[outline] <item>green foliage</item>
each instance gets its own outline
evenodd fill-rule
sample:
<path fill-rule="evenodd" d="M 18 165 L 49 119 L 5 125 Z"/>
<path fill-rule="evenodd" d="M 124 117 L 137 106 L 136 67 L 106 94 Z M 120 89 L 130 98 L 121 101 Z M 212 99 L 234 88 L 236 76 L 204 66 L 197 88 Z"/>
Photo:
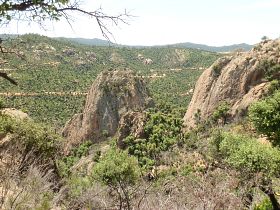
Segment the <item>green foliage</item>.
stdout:
<path fill-rule="evenodd" d="M 45 195 L 44 195 L 41 201 L 42 202 L 38 204 L 40 205 L 34 209 L 36 210 L 47 210 L 51 209 L 51 198 L 50 198 L 51 196 L 47 194 Z"/>
<path fill-rule="evenodd" d="M 268 90 L 268 94 L 270 94 L 270 95 L 274 93 L 278 90 L 280 90 L 280 84 L 279 80 L 272 80 L 269 85 Z"/>
<path fill-rule="evenodd" d="M 10 20 L 19 18 L 17 14 L 17 13 L 22 12 L 26 12 L 24 16 L 25 16 L 26 19 L 36 21 L 42 21 L 47 19 L 54 20 L 58 20 L 62 17 L 63 13 L 58 9 L 60 9 L 70 1 L 68 0 L 44 0 L 20 1 L 6 0 L 1 2 L 0 7 L 0 23 L 12 21 Z"/>
<path fill-rule="evenodd" d="M 5 103 L 7 107 L 11 107 L 22 110 L 24 109 L 27 114 L 36 121 L 44 123 L 52 126 L 53 127 L 59 128 L 65 124 L 66 120 L 70 119 L 73 115 L 81 111 L 85 100 L 84 96 L 60 96 L 43 95 L 39 96 L 34 96 L 26 97 L 28 96 L 5 97 Z"/>
<path fill-rule="evenodd" d="M 28 121 L 24 122 L 16 123 L 16 125 L 13 131 L 13 134 L 15 134 L 15 138 L 20 142 L 24 142 L 27 148 L 35 150 L 38 155 L 42 156 L 51 157 L 55 157 L 56 155 L 59 144 L 58 139 L 59 139 L 58 135 L 53 134 L 51 130 L 49 128 L 42 126 L 36 124 L 30 121 Z"/>
<path fill-rule="evenodd" d="M 183 135 L 181 132 L 182 124 L 182 120 L 172 114 L 162 113 L 164 112 L 154 110 L 150 110 L 147 114 L 147 121 L 144 128 L 147 138 L 143 139 L 136 139 L 132 136 L 128 136 L 124 141 L 126 144 L 129 154 L 133 155 L 137 157 L 140 165 L 146 168 L 148 168 L 155 164 L 159 158 L 161 152 L 169 150 L 173 145 L 181 141 L 182 141 Z"/>
<path fill-rule="evenodd" d="M 37 35 L 31 34 L 27 34 L 16 38 L 9 42 L 2 43 L 3 47 L 12 47 L 16 46 L 18 51 L 24 55 L 25 59 L 24 61 L 13 55 L 5 54 L 3 59 L 10 61 L 3 66 L 3 71 L 11 74 L 20 85 L 15 86 L 6 81 L 0 83 L 1 92 L 33 94 L 31 93 L 39 93 L 39 95 L 23 96 L 18 95 L 14 96 L 2 96 L 6 106 L 27 110 L 29 115 L 35 120 L 59 127 L 64 125 L 67 120 L 75 113 L 81 112 L 86 95 L 50 95 L 44 93 L 46 92 L 59 92 L 66 93 L 75 92 L 86 93 L 96 77 L 101 72 L 108 69 L 131 69 L 141 76 L 147 77 L 157 73 L 158 76 L 167 75 L 164 77 L 157 78 L 152 78 L 148 86 L 156 102 L 165 101 L 177 106 L 186 108 L 191 98 L 192 94 L 187 92 L 195 87 L 194 85 L 201 72 L 198 68 L 206 68 L 221 55 L 215 53 L 191 49 L 180 49 L 179 51 L 175 48 L 137 48 L 115 47 L 96 47 L 81 45 Z M 153 59 L 153 63 L 149 65 L 145 65 L 142 60 L 137 57 L 140 54 L 147 58 Z M 112 55 L 119 57 L 120 61 L 111 59 Z"/>
<path fill-rule="evenodd" d="M 67 184 L 68 188 L 69 186 L 70 191 L 69 193 L 72 199 L 78 197 L 93 185 L 93 183 L 90 177 L 88 176 L 84 176 L 73 174 L 75 175 L 71 175 L 67 180 L 66 178 Z"/>
<path fill-rule="evenodd" d="M 265 77 L 267 79 L 270 81 L 272 81 L 274 79 L 279 79 L 280 65 L 279 63 L 278 65 L 278 63 L 271 60 L 264 60 L 259 64 L 258 68 L 264 71 Z"/>
<path fill-rule="evenodd" d="M 140 176 L 140 169 L 138 165 L 137 159 L 134 157 L 129 155 L 126 151 L 122 151 L 118 149 L 111 149 L 106 153 L 94 167 L 92 173 L 93 178 L 108 186 L 115 186 L 122 185 L 126 186 L 133 185 L 137 182 Z"/>
<path fill-rule="evenodd" d="M 4 100 L 0 97 L 0 109 L 4 108 L 5 106 Z"/>
<path fill-rule="evenodd" d="M 220 155 L 224 158 L 225 162 L 237 169 L 248 175 L 255 173 L 263 173 L 267 177 L 278 176 L 280 172 L 279 170 L 280 164 L 280 151 L 276 148 L 274 148 L 269 145 L 260 143 L 255 139 L 244 135 L 240 135 L 229 133 L 221 133 L 216 141 Z"/>
<path fill-rule="evenodd" d="M 220 76 L 222 68 L 222 66 L 218 64 L 217 64 L 213 66 L 212 69 L 214 73 L 214 74 L 216 77 Z"/>
<path fill-rule="evenodd" d="M 166 76 L 158 79 L 154 79 L 149 82 L 148 86 L 155 102 L 161 104 L 163 100 L 163 102 L 173 105 L 177 106 L 178 108 L 183 107 L 185 110 L 192 97 L 192 92 L 188 92 L 194 89 L 195 83 L 203 71 L 204 70 L 192 69 L 183 69 L 180 71 L 176 71 L 162 70 L 160 69 L 155 72 L 160 75 L 165 74 Z"/>
<path fill-rule="evenodd" d="M 271 64 L 273 65 L 269 68 L 267 70 L 266 74 L 266 78 L 271 81 L 272 80 L 275 78 L 279 79 L 280 68 L 280 64 Z"/>
<path fill-rule="evenodd" d="M 201 110 L 199 109 L 197 109 L 196 113 L 194 115 L 196 125 L 199 125 L 201 122 Z"/>
<path fill-rule="evenodd" d="M 60 161 L 59 159 L 58 163 L 60 174 L 61 176 L 68 177 L 70 174 L 71 176 L 71 167 L 81 159 L 81 157 L 88 155 L 92 142 L 90 141 L 86 141 L 77 147 L 73 148 L 70 153 L 70 155 L 63 157 Z"/>
<path fill-rule="evenodd" d="M 12 132 L 14 128 L 15 120 L 14 121 L 11 117 L 4 115 L 1 114 L 0 117 L 0 135 L 5 135 L 10 132 Z"/>
<path fill-rule="evenodd" d="M 25 152 L 31 151 L 43 158 L 50 158 L 55 157 L 59 149 L 60 137 L 54 133 L 51 129 L 45 126 L 35 123 L 30 120 L 16 120 L 4 115 L 0 115 L 0 133 L 3 135 L 9 133 L 13 134 L 12 138 L 15 143 L 15 145 L 20 144 L 25 147 Z"/>
<path fill-rule="evenodd" d="M 159 173 L 157 179 L 159 180 L 157 180 L 160 184 L 160 182 L 172 179 L 178 175 L 178 173 L 177 168 L 173 167 L 171 167 L 169 168 L 164 170 Z"/>
<path fill-rule="evenodd" d="M 254 205 L 254 210 L 274 210 L 273 206 L 271 202 L 268 198 L 265 198 L 261 203 L 256 205 L 255 207 Z"/>
<path fill-rule="evenodd" d="M 257 130 L 261 133 L 266 135 L 272 139 L 274 144 L 279 145 L 280 143 L 280 91 L 276 91 L 273 95 L 267 98 L 257 102 L 251 105 L 249 109 L 249 118 Z"/>
<path fill-rule="evenodd" d="M 222 102 L 213 113 L 211 117 L 214 122 L 216 122 L 220 119 L 223 119 L 225 122 L 230 106 L 229 108 L 229 104 L 226 102 Z"/>
<path fill-rule="evenodd" d="M 189 175 L 194 171 L 192 165 L 188 164 L 187 164 L 183 166 L 182 167 L 180 171 L 180 174 L 183 176 L 188 176 Z"/>

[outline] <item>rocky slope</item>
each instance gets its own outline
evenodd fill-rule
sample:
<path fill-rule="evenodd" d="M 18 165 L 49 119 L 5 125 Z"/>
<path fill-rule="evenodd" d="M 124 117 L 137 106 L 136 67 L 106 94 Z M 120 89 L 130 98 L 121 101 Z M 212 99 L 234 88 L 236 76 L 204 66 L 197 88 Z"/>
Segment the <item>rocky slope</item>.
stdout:
<path fill-rule="evenodd" d="M 126 70 L 124 71 L 109 71 L 101 73 L 97 78 L 89 90 L 84 109 L 82 113 L 74 115 L 72 119 L 67 123 L 63 131 L 63 136 L 67 138 L 68 142 L 67 149 L 73 145 L 79 144 L 82 140 L 90 140 L 94 142 L 99 142 L 109 136 L 114 136 L 118 129 L 120 120 L 122 116 L 131 111 L 142 111 L 146 108 L 153 105 L 153 100 L 149 97 L 149 93 L 142 78 L 138 77 L 131 71 Z"/>
<path fill-rule="evenodd" d="M 233 120 L 245 114 L 249 105 L 250 104 L 262 97 L 266 90 L 268 85 L 268 81 L 265 77 L 267 69 L 263 64 L 266 60 L 271 66 L 271 64 L 275 65 L 280 64 L 280 40 L 266 40 L 256 46 L 250 51 L 218 59 L 211 67 L 204 71 L 197 82 L 192 99 L 184 118 L 184 123 L 186 130 L 187 130 L 195 126 L 196 121 L 194 116 L 200 109 L 200 117 L 202 121 L 207 119 L 222 102 L 227 102 L 231 108 L 230 109 L 230 118 Z"/>

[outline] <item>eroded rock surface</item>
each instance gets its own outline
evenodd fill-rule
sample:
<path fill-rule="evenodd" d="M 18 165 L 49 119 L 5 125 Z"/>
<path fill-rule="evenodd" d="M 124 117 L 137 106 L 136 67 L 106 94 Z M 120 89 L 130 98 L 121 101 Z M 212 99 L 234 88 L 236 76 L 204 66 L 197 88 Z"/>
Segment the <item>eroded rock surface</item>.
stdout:
<path fill-rule="evenodd" d="M 230 111 L 232 120 L 236 119 L 245 114 L 249 105 L 263 96 L 268 86 L 268 82 L 265 78 L 265 69 L 261 68 L 260 62 L 261 63 L 266 60 L 275 64 L 280 63 L 280 40 L 267 40 L 254 47 L 251 51 L 248 52 L 238 53 L 234 55 L 218 59 L 212 66 L 203 72 L 196 84 L 193 96 L 186 113 L 184 117 L 184 122 L 185 130 L 189 130 L 190 128 L 195 127 L 196 122 L 194 116 L 197 111 L 200 110 L 200 116 L 202 120 L 206 120 L 221 103 L 225 101 L 229 104 L 231 108 Z"/>
<path fill-rule="evenodd" d="M 140 78 L 135 76 L 135 74 L 131 71 L 126 70 L 126 71 L 108 71 L 100 74 L 95 81 L 88 93 L 88 94 L 83 112 L 74 116 L 66 125 L 63 131 L 63 135 L 67 138 L 68 142 L 67 148 L 80 143 L 84 140 L 90 140 L 94 142 L 99 142 L 105 139 L 106 137 L 115 135 L 118 129 L 120 120 L 122 116 L 129 112 L 136 111 L 140 112 L 153 105 L 153 101 L 150 97 L 144 81 Z"/>
<path fill-rule="evenodd" d="M 125 148 L 125 144 L 123 141 L 124 139 L 130 135 L 131 135 L 136 138 L 143 138 L 147 137 L 145 135 L 144 124 L 145 126 L 146 117 L 145 113 L 141 112 L 137 112 L 131 111 L 133 112 L 129 112 L 122 116 L 122 117 L 120 120 L 118 132 L 117 134 L 118 146 L 123 149 Z"/>

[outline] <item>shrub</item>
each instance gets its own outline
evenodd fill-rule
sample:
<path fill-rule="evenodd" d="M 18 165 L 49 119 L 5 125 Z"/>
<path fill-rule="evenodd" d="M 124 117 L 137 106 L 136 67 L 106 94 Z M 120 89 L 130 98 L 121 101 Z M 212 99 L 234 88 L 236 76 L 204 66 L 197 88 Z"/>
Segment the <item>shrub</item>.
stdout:
<path fill-rule="evenodd" d="M 13 139 L 17 140 L 17 142 L 21 142 L 25 145 L 26 151 L 32 151 L 40 156 L 44 158 L 54 158 L 58 152 L 59 146 L 59 136 L 54 133 L 50 128 L 35 123 L 29 120 L 24 120 L 26 121 L 16 121 L 13 126 L 12 131 L 14 135 Z"/>
<path fill-rule="evenodd" d="M 50 128 L 34 122 L 30 120 L 17 120 L 5 115 L 0 115 L 0 134 L 5 135 L 8 133 L 12 134 L 12 140 L 15 146 L 21 145 L 24 150 L 23 152 L 26 154 L 29 152 L 33 152 L 34 154 L 39 156 L 44 159 L 45 158 L 54 158 L 58 152 L 59 149 L 60 137 L 53 132 Z"/>
<path fill-rule="evenodd" d="M 181 132 L 182 124 L 182 120 L 171 114 L 166 114 L 159 111 L 157 112 L 151 112 L 147 113 L 147 121 L 144 128 L 145 132 L 145 136 L 148 136 L 144 139 L 136 139 L 132 136 L 128 136 L 124 141 L 126 144 L 129 154 L 136 156 L 138 158 L 139 164 L 145 168 L 151 168 L 152 165 L 156 164 L 156 162 L 159 158 L 161 152 L 169 150 L 173 145 L 177 143 L 182 141 L 183 135 Z"/>
<path fill-rule="evenodd" d="M 278 144 L 279 146 L 280 140 L 280 91 L 276 91 L 273 95 L 263 100 L 257 102 L 251 105 L 249 109 L 249 118 L 257 130 L 261 133 L 266 135 L 272 139 L 274 144 Z"/>
<path fill-rule="evenodd" d="M 58 161 L 59 171 L 61 176 L 68 177 L 71 173 L 71 167 L 80 160 L 81 157 L 88 155 L 89 150 L 92 144 L 92 142 L 90 141 L 86 141 L 77 147 L 72 149 L 69 156 L 64 157 Z"/>
<path fill-rule="evenodd" d="M 270 81 L 272 81 L 274 79 L 279 79 L 279 75 L 278 74 L 280 71 L 280 64 L 277 63 L 273 61 L 269 60 L 264 60 L 259 64 L 258 68 L 264 71 L 265 77 L 267 79 Z"/>
<path fill-rule="evenodd" d="M 259 172 L 263 173 L 265 177 L 270 177 L 279 175 L 280 159 L 280 151 L 276 148 L 271 147 L 270 145 L 260 143 L 255 139 L 244 135 L 240 135 L 229 133 L 221 133 L 221 138 L 219 146 L 219 151 L 226 163 L 241 171 L 245 172 L 249 175 L 255 173 L 259 173 Z"/>
<path fill-rule="evenodd" d="M 222 119 L 225 123 L 226 119 L 230 106 L 229 108 L 229 104 L 226 102 L 222 102 L 213 113 L 211 118 L 212 118 L 213 121 L 216 122 L 220 119 Z"/>
<path fill-rule="evenodd" d="M 117 150 L 112 149 L 106 153 L 94 167 L 93 170 L 92 175 L 94 179 L 99 181 L 104 184 L 110 186 L 116 186 L 120 184 L 121 183 L 125 185 L 133 185 L 136 183 L 140 176 L 140 170 L 138 166 L 138 163 L 136 158 L 132 156 L 129 156 L 127 152 L 116 149 Z"/>
<path fill-rule="evenodd" d="M 216 77 L 220 76 L 222 70 L 222 66 L 219 64 L 215 64 L 212 68 L 212 69 L 214 73 L 215 78 Z"/>
<path fill-rule="evenodd" d="M 1 98 L 0 99 L 0 109 L 4 108 L 5 106 L 4 100 Z"/>
<path fill-rule="evenodd" d="M 269 87 L 268 88 L 268 94 L 270 94 L 270 95 L 274 93 L 278 90 L 280 89 L 280 84 L 278 80 L 272 80 L 270 83 Z"/>
<path fill-rule="evenodd" d="M 132 209 L 131 204 L 132 206 L 131 200 L 136 191 L 136 190 L 131 187 L 137 183 L 140 177 L 140 169 L 136 158 L 128 155 L 127 151 L 122 151 L 118 149 L 112 149 L 107 152 L 93 168 L 92 176 L 94 180 L 97 180 L 103 184 L 109 187 L 112 192 L 114 192 L 118 200 L 119 205 L 119 209 L 128 209 L 128 210 Z"/>
<path fill-rule="evenodd" d="M 273 206 L 271 202 L 268 198 L 265 198 L 261 203 L 256 205 L 254 208 L 254 210 L 274 210 Z"/>

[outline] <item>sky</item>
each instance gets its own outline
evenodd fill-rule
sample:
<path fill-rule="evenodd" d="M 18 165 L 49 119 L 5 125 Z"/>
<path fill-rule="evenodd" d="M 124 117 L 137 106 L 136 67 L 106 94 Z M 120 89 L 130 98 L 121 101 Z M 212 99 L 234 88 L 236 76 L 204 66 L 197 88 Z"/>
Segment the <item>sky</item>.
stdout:
<path fill-rule="evenodd" d="M 89 11 L 93 11 L 101 7 L 104 13 L 111 15 L 122 13 L 126 10 L 132 16 L 126 20 L 130 24 L 120 24 L 116 27 L 109 22 L 107 26 L 114 35 L 113 41 L 119 44 L 132 45 L 147 45 L 145 46 L 190 42 L 215 46 L 220 46 L 241 43 L 255 44 L 259 42 L 264 35 L 274 39 L 280 37 L 280 0 L 84 0 L 80 6 Z M 48 36 L 55 37 L 103 38 L 96 21 L 87 17 L 75 14 L 71 14 L 71 27 L 66 21 L 50 22 L 45 23 L 44 29 L 35 24 L 20 22 L 13 22 L 7 26 L 0 28 L 1 33 L 37 33 Z"/>

